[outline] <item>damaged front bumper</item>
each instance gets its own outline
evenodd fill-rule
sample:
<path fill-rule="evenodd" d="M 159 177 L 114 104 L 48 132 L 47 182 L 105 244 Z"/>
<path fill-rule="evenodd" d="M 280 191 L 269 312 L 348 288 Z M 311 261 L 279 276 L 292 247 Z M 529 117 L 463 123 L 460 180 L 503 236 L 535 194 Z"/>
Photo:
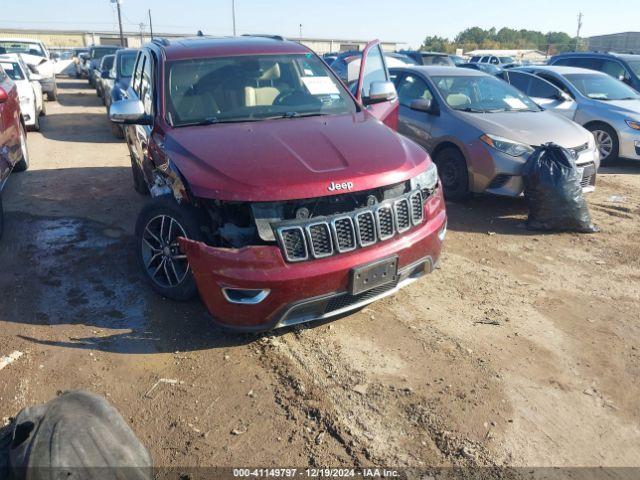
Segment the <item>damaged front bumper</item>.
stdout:
<path fill-rule="evenodd" d="M 431 272 L 438 262 L 446 228 L 446 214 L 441 191 L 439 190 L 425 204 L 425 222 L 411 231 L 370 247 L 322 259 L 299 263 L 286 263 L 279 247 L 275 245 L 245 247 L 241 249 L 215 248 L 203 243 L 181 238 L 180 247 L 187 256 L 201 297 L 217 324 L 237 331 L 262 331 L 334 316 L 354 310 L 385 296 L 390 295 L 425 274 Z M 395 255 L 398 259 L 398 276 L 397 281 L 357 295 L 349 294 L 351 269 Z"/>

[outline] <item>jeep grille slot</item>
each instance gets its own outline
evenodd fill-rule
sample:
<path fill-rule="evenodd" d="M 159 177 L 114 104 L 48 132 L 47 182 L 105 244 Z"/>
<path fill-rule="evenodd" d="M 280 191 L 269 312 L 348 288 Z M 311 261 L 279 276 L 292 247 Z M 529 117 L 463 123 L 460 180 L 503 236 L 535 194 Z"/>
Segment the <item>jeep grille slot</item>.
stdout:
<path fill-rule="evenodd" d="M 353 221 L 350 217 L 343 217 L 333 220 L 332 224 L 333 232 L 336 242 L 336 246 L 339 253 L 347 252 L 353 250 L 357 247 L 355 229 Z"/>
<path fill-rule="evenodd" d="M 398 233 L 403 233 L 422 223 L 424 219 L 424 202 L 421 190 L 417 190 L 393 200 L 389 200 L 377 205 L 360 209 L 351 213 L 327 217 L 315 217 L 309 220 L 291 220 L 278 224 L 273 224 L 285 259 L 290 262 L 304 261 L 311 258 L 318 259 L 328 257 L 338 253 L 345 253 L 360 248 L 364 248 L 389 239 Z"/>
<path fill-rule="evenodd" d="M 329 225 L 327 222 L 320 222 L 318 223 L 311 224 L 306 227 L 310 246 L 311 253 L 314 258 L 321 258 L 329 256 L 333 254 L 333 245 L 331 233 Z"/>
<path fill-rule="evenodd" d="M 293 262 L 307 260 L 308 258 L 308 254 L 303 229 L 298 226 L 286 227 L 279 230 L 280 241 L 284 248 L 284 253 L 287 260 Z"/>

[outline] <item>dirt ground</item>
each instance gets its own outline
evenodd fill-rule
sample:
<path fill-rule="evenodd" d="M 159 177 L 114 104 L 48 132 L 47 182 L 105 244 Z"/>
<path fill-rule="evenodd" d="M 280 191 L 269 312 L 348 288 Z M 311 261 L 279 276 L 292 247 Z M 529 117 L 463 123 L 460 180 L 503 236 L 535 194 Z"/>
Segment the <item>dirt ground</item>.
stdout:
<path fill-rule="evenodd" d="M 0 244 L 0 357 L 19 350 L 25 354 L 0 372 L 0 426 L 24 407 L 46 401 L 62 390 L 84 388 L 106 396 L 117 407 L 152 453 L 158 466 L 413 466 L 640 466 L 640 164 L 621 160 L 601 170 L 596 192 L 588 197 L 591 211 L 601 234 L 532 234 L 521 227 L 527 211 L 523 199 L 477 198 L 465 204 L 448 204 L 450 230 L 439 270 L 395 295 L 343 319 L 260 335 L 228 335 L 212 325 L 201 302 L 180 304 L 158 298 L 144 282 L 135 262 L 132 237 L 135 218 L 145 199 L 133 191 L 126 145 L 112 137 L 103 106 L 85 81 L 62 79 L 59 103 L 49 103 L 40 133 L 29 133 L 31 168 L 12 175 L 4 192 L 5 235 Z"/>

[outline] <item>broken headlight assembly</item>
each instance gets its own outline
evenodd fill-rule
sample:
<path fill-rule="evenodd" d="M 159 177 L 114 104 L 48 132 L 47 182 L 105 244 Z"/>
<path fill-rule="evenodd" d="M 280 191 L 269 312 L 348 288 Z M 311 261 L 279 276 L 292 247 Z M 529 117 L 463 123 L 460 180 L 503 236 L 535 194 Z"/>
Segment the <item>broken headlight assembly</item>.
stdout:
<path fill-rule="evenodd" d="M 422 191 L 426 190 L 430 192 L 436 188 L 438 181 L 438 172 L 436 164 L 432 162 L 426 171 L 412 178 L 410 181 L 411 191 L 418 189 Z"/>

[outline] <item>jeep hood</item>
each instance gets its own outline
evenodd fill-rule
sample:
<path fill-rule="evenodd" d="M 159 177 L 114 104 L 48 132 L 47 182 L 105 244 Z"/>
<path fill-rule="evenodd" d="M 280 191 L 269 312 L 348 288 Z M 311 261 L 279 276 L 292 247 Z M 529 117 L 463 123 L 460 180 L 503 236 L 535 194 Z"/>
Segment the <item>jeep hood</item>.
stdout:
<path fill-rule="evenodd" d="M 331 183 L 352 182 L 354 191 L 365 190 L 407 180 L 426 169 L 430 161 L 427 153 L 415 144 L 396 133 L 364 111 L 353 115 L 268 120 L 244 123 L 175 128 L 167 134 L 164 146 L 165 153 L 182 174 L 194 194 L 199 197 L 241 201 L 270 201 L 300 199 L 332 195 L 328 188 Z"/>
<path fill-rule="evenodd" d="M 519 112 L 479 113 L 460 113 L 466 122 L 474 126 L 484 133 L 500 136 L 510 140 L 533 146 L 536 146 L 551 142 L 566 148 L 574 148 L 588 142 L 590 138 L 589 132 L 582 127 L 565 117 L 549 111 L 531 112 Z"/>

